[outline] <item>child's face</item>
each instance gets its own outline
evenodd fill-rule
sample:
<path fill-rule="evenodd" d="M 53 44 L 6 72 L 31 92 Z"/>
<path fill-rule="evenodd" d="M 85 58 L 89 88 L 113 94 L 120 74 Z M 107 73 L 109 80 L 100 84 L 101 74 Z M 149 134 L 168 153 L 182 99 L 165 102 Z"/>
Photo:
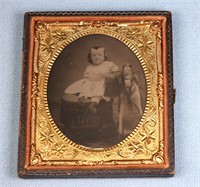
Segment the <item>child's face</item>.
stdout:
<path fill-rule="evenodd" d="M 102 63 L 105 59 L 104 50 L 104 48 L 100 48 L 98 49 L 91 49 L 91 60 L 93 64 L 98 65 Z"/>

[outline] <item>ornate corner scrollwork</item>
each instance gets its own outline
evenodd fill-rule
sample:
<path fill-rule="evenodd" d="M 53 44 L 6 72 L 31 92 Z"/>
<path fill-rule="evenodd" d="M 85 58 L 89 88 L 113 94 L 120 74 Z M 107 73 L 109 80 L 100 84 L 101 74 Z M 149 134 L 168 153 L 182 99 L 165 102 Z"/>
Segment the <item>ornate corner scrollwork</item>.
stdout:
<path fill-rule="evenodd" d="M 161 40 L 161 30 L 162 22 L 158 20 L 157 21 L 153 21 L 150 25 L 150 30 L 151 28 L 152 32 L 156 33 L 157 39 L 160 40 Z"/>
<path fill-rule="evenodd" d="M 164 142 L 162 141 L 161 140 L 159 144 L 159 148 L 158 152 L 153 155 L 153 161 L 158 164 L 160 164 L 164 163 L 164 155 L 163 157 L 164 153 Z"/>
<path fill-rule="evenodd" d="M 31 148 L 30 163 L 31 166 L 41 165 L 42 161 L 41 156 L 36 152 L 35 145 L 33 144 L 31 144 Z"/>

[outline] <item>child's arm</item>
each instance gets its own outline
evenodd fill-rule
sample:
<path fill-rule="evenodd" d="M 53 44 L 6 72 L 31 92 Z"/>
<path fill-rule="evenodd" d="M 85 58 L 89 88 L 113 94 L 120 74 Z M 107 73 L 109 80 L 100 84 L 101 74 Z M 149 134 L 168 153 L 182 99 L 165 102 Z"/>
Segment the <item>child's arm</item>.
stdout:
<path fill-rule="evenodd" d="M 88 78 L 90 73 L 89 66 L 88 66 L 85 71 L 84 74 L 84 78 Z"/>
<path fill-rule="evenodd" d="M 109 78 L 113 79 L 118 77 L 119 75 L 120 77 L 120 71 L 116 71 L 108 73 L 105 74 L 105 78 Z"/>
<path fill-rule="evenodd" d="M 105 78 L 115 79 L 116 78 L 120 76 L 120 70 L 118 66 L 112 62 L 105 62 L 108 63 L 109 71 L 110 72 L 105 74 Z"/>

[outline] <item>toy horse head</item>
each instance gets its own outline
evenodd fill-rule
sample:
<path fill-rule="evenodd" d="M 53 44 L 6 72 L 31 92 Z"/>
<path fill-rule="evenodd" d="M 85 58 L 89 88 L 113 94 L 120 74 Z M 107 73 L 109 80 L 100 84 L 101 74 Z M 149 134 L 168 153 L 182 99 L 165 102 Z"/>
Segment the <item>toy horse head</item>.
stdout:
<path fill-rule="evenodd" d="M 138 86 L 139 84 L 139 80 L 137 75 L 135 74 L 134 73 L 133 69 L 131 64 L 126 63 L 126 64 L 123 65 L 121 75 L 122 84 L 126 87 L 128 87 L 126 88 L 130 87 L 130 83 L 131 83 L 135 82 Z"/>
<path fill-rule="evenodd" d="M 121 79 L 122 77 L 122 82 L 124 85 L 126 81 L 127 82 L 132 81 L 132 77 L 133 73 L 132 66 L 129 64 L 124 64 L 122 68 Z"/>

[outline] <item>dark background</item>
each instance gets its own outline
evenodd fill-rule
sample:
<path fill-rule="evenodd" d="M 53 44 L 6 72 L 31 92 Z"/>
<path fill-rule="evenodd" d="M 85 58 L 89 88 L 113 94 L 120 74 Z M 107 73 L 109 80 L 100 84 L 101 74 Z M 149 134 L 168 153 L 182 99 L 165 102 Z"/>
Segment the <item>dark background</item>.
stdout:
<path fill-rule="evenodd" d="M 78 80 L 83 78 L 84 71 L 89 64 L 87 60 L 88 53 L 90 48 L 96 46 L 100 46 L 104 47 L 108 55 L 108 61 L 111 61 L 118 65 L 121 69 L 123 65 L 127 63 L 131 64 L 134 72 L 139 78 L 140 90 L 143 110 L 144 110 L 146 101 L 146 85 L 145 76 L 142 68 L 139 61 L 132 51 L 122 42 L 112 37 L 106 35 L 98 34 L 94 34 L 92 35 L 88 35 L 76 40 L 64 48 L 64 49 L 57 58 L 54 63 L 51 70 L 48 82 L 48 90 L 47 92 L 49 109 L 52 117 L 59 128 L 66 136 L 73 140 L 73 137 L 77 135 L 78 130 L 69 133 L 69 130 L 65 129 L 70 125 L 62 124 L 61 122 L 60 113 L 65 116 L 70 113 L 61 111 L 61 97 L 64 91 L 69 85 Z M 126 130 L 125 135 L 119 139 L 117 137 L 112 140 L 116 143 L 118 143 L 123 139 L 132 132 L 139 122 L 141 117 L 137 113 L 136 108 L 131 116 L 126 110 L 124 113 L 124 119 L 123 126 Z M 118 125 L 118 97 L 115 97 L 113 104 L 113 117 L 116 129 Z M 105 130 L 109 132 L 107 137 L 112 136 L 113 130 Z M 84 137 L 88 137 L 90 133 L 83 135 Z M 102 146 L 107 146 L 106 141 Z M 84 142 L 82 140 L 77 142 Z M 95 138 L 95 134 L 93 138 Z M 69 106 L 66 107 L 69 108 Z M 88 132 L 88 130 L 85 131 Z"/>
<path fill-rule="evenodd" d="M 90 64 L 87 60 L 88 53 L 90 48 L 94 46 L 98 46 L 99 45 L 105 48 L 109 57 L 108 60 L 113 62 L 121 68 L 123 64 L 128 63 L 132 64 L 134 72 L 138 75 L 141 85 L 141 94 L 143 103 L 142 104 L 144 107 L 146 98 L 146 86 L 144 73 L 139 61 L 130 49 L 124 44 L 120 41 L 112 37 L 106 35 L 94 34 L 92 35 L 85 36 L 73 42 L 66 47 L 57 58 L 54 63 L 51 70 L 48 83 L 48 102 L 58 103 L 60 102 L 60 98 L 66 88 L 75 81 L 83 78 L 83 74 L 86 68 Z"/>

